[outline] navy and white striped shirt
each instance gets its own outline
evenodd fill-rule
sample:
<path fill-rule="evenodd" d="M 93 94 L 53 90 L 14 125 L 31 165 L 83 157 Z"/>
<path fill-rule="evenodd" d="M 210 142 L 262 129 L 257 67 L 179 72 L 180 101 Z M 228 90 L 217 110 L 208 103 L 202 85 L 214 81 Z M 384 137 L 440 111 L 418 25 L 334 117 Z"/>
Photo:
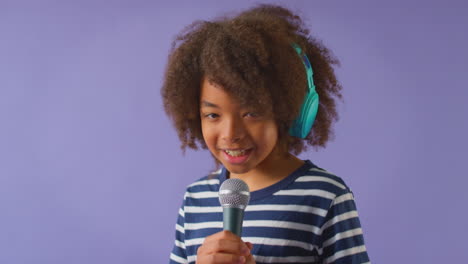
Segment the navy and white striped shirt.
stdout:
<path fill-rule="evenodd" d="M 318 167 L 311 162 L 307 160 L 305 164 L 284 179 L 273 185 L 257 191 L 251 192 L 251 199 L 245 211 L 242 234 L 242 241 L 253 243 L 252 253 L 257 263 L 344 263 L 349 264 L 370 263 L 365 246 L 361 227 L 352 192 L 345 184 L 342 179 Z M 221 231 L 223 227 L 222 208 L 219 203 L 218 194 L 220 185 L 228 176 L 229 172 L 224 168 L 211 175 L 203 178 L 188 186 L 176 225 L 176 238 L 174 247 L 170 257 L 170 263 L 195 263 L 197 250 L 206 237 Z"/>

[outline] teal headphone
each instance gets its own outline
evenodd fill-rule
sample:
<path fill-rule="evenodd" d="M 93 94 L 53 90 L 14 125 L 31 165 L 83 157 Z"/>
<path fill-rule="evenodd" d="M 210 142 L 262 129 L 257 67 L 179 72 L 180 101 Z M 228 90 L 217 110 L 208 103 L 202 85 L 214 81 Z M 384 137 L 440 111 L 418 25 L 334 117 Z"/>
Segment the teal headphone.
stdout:
<path fill-rule="evenodd" d="M 296 43 L 291 44 L 297 53 L 301 58 L 306 70 L 307 76 L 308 87 L 308 91 L 303 102 L 300 113 L 296 120 L 292 124 L 288 133 L 292 136 L 305 139 L 311 130 L 316 117 L 318 111 L 319 101 L 319 97 L 316 91 L 315 86 L 313 80 L 313 72 L 312 67 L 308 58 L 306 55 Z"/>

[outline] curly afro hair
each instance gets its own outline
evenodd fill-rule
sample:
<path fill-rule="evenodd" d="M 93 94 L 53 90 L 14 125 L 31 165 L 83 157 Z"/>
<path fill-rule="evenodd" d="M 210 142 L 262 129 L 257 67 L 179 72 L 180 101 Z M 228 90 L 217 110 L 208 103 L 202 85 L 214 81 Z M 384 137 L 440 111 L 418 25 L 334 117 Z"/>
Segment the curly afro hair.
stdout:
<path fill-rule="evenodd" d="M 290 152 L 297 154 L 307 149 L 307 144 L 316 148 L 325 147 L 327 142 L 333 137 L 332 124 L 338 120 L 335 98 L 342 99 L 341 87 L 335 75 L 333 66 L 340 63 L 320 41 L 310 35 L 300 17 L 283 7 L 263 4 L 247 10 L 234 17 L 224 17 L 209 21 L 196 21 L 183 30 L 174 40 L 170 53 L 161 91 L 165 111 L 172 120 L 180 138 L 182 150 L 189 149 L 207 148 L 203 138 L 199 110 L 201 81 L 206 78 L 215 83 L 237 98 L 242 105 L 254 105 L 262 109 L 271 108 L 279 130 L 279 141 Z M 301 59 L 291 45 L 293 43 L 298 44 L 307 55 L 312 65 L 316 90 L 320 97 L 318 113 L 311 133 L 304 139 L 289 136 L 289 127 L 298 115 L 305 95 L 308 89 L 305 69 Z"/>

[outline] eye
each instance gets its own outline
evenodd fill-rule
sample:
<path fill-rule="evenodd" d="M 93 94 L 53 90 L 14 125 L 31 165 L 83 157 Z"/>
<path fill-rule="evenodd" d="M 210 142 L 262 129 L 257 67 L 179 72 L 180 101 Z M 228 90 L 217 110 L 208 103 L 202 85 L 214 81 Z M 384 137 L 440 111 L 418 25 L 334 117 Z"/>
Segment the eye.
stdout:
<path fill-rule="evenodd" d="M 244 114 L 245 117 L 256 118 L 260 117 L 260 115 L 258 113 L 254 112 L 248 112 Z"/>
<path fill-rule="evenodd" d="M 214 113 L 206 113 L 208 114 L 203 114 L 203 117 L 209 119 L 214 119 L 219 117 L 219 115 Z"/>

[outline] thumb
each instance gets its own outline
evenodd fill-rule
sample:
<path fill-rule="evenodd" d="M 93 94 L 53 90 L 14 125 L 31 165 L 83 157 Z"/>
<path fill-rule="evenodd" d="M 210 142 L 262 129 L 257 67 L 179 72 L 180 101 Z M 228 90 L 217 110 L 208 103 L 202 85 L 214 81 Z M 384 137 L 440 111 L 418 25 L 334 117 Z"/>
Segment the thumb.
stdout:
<path fill-rule="evenodd" d="M 245 243 L 250 250 L 254 249 L 253 248 L 253 244 L 249 242 L 245 242 Z"/>

